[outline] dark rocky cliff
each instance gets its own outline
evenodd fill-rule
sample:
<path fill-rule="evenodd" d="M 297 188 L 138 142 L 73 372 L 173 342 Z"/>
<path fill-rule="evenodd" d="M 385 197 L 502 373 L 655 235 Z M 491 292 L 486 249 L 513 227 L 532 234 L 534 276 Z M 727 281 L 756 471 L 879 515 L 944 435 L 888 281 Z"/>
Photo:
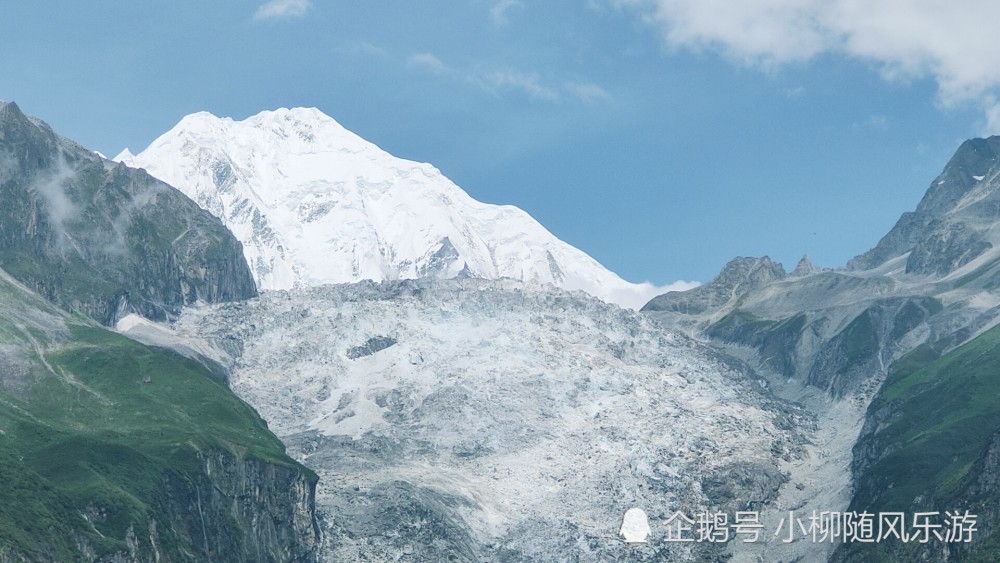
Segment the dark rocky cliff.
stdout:
<path fill-rule="evenodd" d="M 314 561 L 319 542 L 319 534 L 314 509 L 316 480 L 299 468 L 285 466 L 254 459 L 239 459 L 226 449 L 215 449 L 202 454 L 203 472 L 190 479 L 174 473 L 167 474 L 162 482 L 165 492 L 162 518 L 164 523 L 174 523 L 180 535 L 188 539 L 195 550 L 195 559 L 247 563 L 272 561 L 302 563 Z M 156 533 L 150 530 L 145 539 L 150 547 L 154 545 Z"/>
<path fill-rule="evenodd" d="M 14 103 L 0 103 L 0 218 L 0 267 L 63 309 L 79 311 L 108 326 L 131 311 L 158 321 L 175 315 L 181 306 L 199 301 L 215 302 L 248 298 L 256 295 L 255 283 L 243 257 L 241 245 L 219 221 L 180 193 L 145 173 L 106 160 L 55 133 L 42 121 L 25 116 Z"/>
<path fill-rule="evenodd" d="M 123 537 L 124 549 L 108 552 L 78 531 L 68 530 L 76 560 L 91 563 L 152 563 L 173 561 L 255 563 L 275 562 L 308 563 L 316 561 L 319 535 L 314 508 L 315 482 L 300 470 L 251 459 L 238 459 L 229 451 L 218 449 L 204 453 L 204 473 L 192 474 L 166 473 L 161 480 L 162 503 L 142 528 L 130 521 Z M 0 538 L 0 563 L 60 563 L 66 560 L 58 549 L 30 551 L 3 545 L 4 541 Z M 85 522 L 99 526 L 116 516 L 105 508 L 94 505 L 84 514 Z"/>

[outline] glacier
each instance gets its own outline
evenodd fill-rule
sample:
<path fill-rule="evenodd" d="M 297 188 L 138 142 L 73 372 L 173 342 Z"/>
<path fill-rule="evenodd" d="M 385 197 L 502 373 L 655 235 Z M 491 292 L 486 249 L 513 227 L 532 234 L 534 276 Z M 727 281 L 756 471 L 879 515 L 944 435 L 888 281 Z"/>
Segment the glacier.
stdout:
<path fill-rule="evenodd" d="M 195 351 L 224 365 L 233 390 L 255 407 L 294 456 L 321 475 L 316 506 L 325 515 L 323 552 L 328 561 L 509 560 L 687 560 L 721 556 L 726 545 L 663 543 L 664 522 L 674 512 L 758 510 L 773 501 L 787 478 L 783 467 L 804 457 L 814 415 L 772 394 L 767 383 L 742 365 L 644 315 L 602 302 L 587 294 L 513 280 L 421 279 L 265 291 L 249 301 L 187 309 L 173 325 L 132 335 Z M 623 515 L 637 507 L 647 514 L 652 533 L 646 544 L 622 542 Z M 145 326 L 131 319 L 118 327 L 127 333 Z"/>

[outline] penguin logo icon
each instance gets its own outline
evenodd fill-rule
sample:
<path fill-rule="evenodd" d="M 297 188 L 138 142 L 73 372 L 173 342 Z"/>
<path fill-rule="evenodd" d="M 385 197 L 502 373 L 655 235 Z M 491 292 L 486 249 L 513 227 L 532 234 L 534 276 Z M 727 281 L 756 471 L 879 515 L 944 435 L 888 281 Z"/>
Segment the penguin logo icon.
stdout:
<path fill-rule="evenodd" d="M 639 508 L 632 508 L 625 512 L 622 525 L 619 533 L 624 539 L 625 543 L 646 543 L 651 531 L 645 511 Z"/>

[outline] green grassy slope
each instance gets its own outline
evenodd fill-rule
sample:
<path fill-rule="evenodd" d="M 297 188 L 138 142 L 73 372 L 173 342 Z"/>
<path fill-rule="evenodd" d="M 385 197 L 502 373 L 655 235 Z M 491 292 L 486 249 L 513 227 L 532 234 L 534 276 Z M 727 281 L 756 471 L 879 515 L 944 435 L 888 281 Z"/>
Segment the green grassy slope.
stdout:
<path fill-rule="evenodd" d="M 80 319 L 70 318 L 8 281 L 0 279 L 0 484 L 0 555 L 4 548 L 35 560 L 68 561 L 81 560 L 80 539 L 97 555 L 129 552 L 129 534 L 148 537 L 139 543 L 139 556 L 155 547 L 170 560 L 197 560 L 202 538 L 183 527 L 170 524 L 168 513 L 184 500 L 176 498 L 178 489 L 197 488 L 205 478 L 206 454 L 221 452 L 237 460 L 257 460 L 302 473 L 314 483 L 316 476 L 287 457 L 281 444 L 255 412 L 199 364 L 169 351 L 147 347 Z M 213 524 L 238 536 L 243 525 L 235 519 Z M 148 540 L 153 520 L 154 540 Z"/>
<path fill-rule="evenodd" d="M 166 319 L 188 303 L 240 300 L 257 294 L 238 240 L 215 218 L 180 193 L 142 171 L 111 163 L 56 133 L 41 121 L 25 116 L 15 104 L 0 102 L 0 501 L 0 562 L 144 561 L 314 561 L 318 538 L 313 499 L 316 476 L 284 455 L 283 447 L 254 411 L 235 396 L 203 366 L 166 350 L 147 347 L 103 329 L 131 311 L 152 319 Z"/>
<path fill-rule="evenodd" d="M 998 470 L 996 454 L 1000 445 L 1000 329 L 999 325 L 970 342 L 940 357 L 929 344 L 922 346 L 898 361 L 869 410 L 869 427 L 856 444 L 854 466 L 856 489 L 851 510 L 873 512 L 901 511 L 911 514 L 916 511 L 968 510 L 981 516 L 981 523 L 995 518 L 1000 501 L 1000 489 L 991 485 Z M 849 551 L 855 558 L 863 554 L 871 560 L 895 560 L 900 557 L 914 557 L 926 547 L 915 545 L 873 544 L 865 546 L 854 545 Z M 980 529 L 977 543 L 961 553 L 963 559 L 1000 560 L 1000 546 L 988 529 Z"/>

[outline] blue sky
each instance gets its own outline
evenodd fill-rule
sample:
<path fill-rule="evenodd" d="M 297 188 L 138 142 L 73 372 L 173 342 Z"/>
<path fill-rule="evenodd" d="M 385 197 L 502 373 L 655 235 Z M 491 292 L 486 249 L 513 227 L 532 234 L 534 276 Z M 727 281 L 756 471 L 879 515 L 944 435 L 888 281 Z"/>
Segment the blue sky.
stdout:
<path fill-rule="evenodd" d="M 791 269 L 804 253 L 821 266 L 838 267 L 875 244 L 904 210 L 911 210 L 961 141 L 999 129 L 1000 50 L 991 28 L 1000 18 L 1000 2 L 891 0 L 874 8 L 856 0 L 426 0 L 422 2 L 321 0 L 177 2 L 5 2 L 0 20 L 0 97 L 49 122 L 58 132 L 111 156 L 126 146 L 137 152 L 187 114 L 202 110 L 239 119 L 275 107 L 316 106 L 353 131 L 398 156 L 432 163 L 479 200 L 521 206 L 554 233 L 631 281 L 710 280 L 730 257 L 768 254 Z"/>

